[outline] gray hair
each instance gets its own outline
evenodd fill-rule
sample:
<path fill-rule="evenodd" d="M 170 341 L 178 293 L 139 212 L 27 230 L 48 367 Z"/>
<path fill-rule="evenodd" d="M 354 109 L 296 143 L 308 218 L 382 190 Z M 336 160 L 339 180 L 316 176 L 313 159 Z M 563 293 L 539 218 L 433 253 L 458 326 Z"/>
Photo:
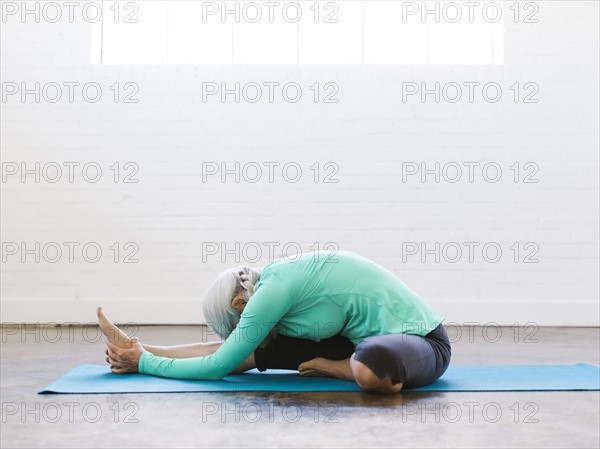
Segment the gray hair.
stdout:
<path fill-rule="evenodd" d="M 203 302 L 203 310 L 206 321 L 217 334 L 224 339 L 228 337 L 237 325 L 240 319 L 241 313 L 233 308 L 231 303 L 234 296 L 236 296 L 242 290 L 244 299 L 247 303 L 255 291 L 260 275 L 260 268 L 253 268 L 245 266 L 240 266 L 235 268 L 226 270 L 220 274 L 206 292 Z"/>

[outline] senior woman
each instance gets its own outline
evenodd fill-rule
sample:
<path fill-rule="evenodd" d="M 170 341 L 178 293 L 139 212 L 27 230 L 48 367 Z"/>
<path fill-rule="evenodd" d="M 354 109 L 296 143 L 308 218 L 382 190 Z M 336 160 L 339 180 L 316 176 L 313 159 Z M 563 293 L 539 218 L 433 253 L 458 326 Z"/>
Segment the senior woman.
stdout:
<path fill-rule="evenodd" d="M 107 361 L 115 373 L 138 372 L 162 377 L 204 380 L 218 380 L 231 373 L 243 371 L 256 366 L 260 369 L 297 367 L 301 375 L 325 375 L 354 381 L 365 390 L 390 393 L 431 383 L 442 375 L 450 364 L 451 346 L 442 323 L 444 318 L 392 273 L 374 262 L 350 251 L 308 253 L 294 260 L 275 260 L 259 271 L 248 267 L 240 267 L 223 272 L 209 288 L 203 303 L 205 316 L 214 331 L 226 340 L 222 342 L 171 347 L 159 347 L 141 344 L 110 332 L 110 324 L 99 309 L 100 326 L 108 337 Z"/>

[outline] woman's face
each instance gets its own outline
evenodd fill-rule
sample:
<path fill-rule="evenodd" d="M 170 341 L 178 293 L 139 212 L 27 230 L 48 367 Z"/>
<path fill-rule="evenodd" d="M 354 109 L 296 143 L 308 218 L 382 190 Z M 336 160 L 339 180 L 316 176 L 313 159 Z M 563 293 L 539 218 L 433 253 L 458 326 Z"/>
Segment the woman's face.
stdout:
<path fill-rule="evenodd" d="M 243 294 L 244 290 L 242 288 L 232 299 L 231 306 L 232 304 L 233 309 L 237 311 L 241 314 L 243 311 L 247 303 L 243 296 Z"/>

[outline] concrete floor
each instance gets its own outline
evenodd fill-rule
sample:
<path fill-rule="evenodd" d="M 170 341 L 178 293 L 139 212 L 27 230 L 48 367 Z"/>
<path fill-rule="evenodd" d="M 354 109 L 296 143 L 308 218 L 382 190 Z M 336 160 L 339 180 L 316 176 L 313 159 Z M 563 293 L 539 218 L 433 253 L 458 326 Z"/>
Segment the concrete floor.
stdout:
<path fill-rule="evenodd" d="M 1 372 L 2 427 L 0 442 L 2 448 L 30 448 L 211 447 L 473 447 L 598 448 L 600 444 L 600 392 L 401 393 L 392 397 L 366 393 L 216 393 L 113 395 L 37 395 L 36 391 L 79 363 L 103 363 L 104 346 L 95 328 L 20 328 L 6 327 L 2 329 Z M 453 343 L 453 364 L 541 364 L 600 363 L 599 328 L 541 328 L 532 336 L 532 329 L 476 328 L 447 328 Z M 191 326 L 146 326 L 137 333 L 142 343 L 173 344 L 202 340 L 203 328 Z"/>

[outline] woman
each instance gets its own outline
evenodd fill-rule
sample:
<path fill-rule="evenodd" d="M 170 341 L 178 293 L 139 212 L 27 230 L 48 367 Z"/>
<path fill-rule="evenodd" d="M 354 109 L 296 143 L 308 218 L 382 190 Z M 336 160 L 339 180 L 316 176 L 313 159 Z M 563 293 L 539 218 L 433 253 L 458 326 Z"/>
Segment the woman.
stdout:
<path fill-rule="evenodd" d="M 256 366 L 262 370 L 269 368 L 288 368 L 296 364 L 301 375 L 325 375 L 354 381 L 365 390 L 394 394 L 404 387 L 417 387 L 432 383 L 444 373 L 450 361 L 451 351 L 449 340 L 442 324 L 443 318 L 391 272 L 373 262 L 354 253 L 341 251 L 305 254 L 293 261 L 277 260 L 266 265 L 260 272 L 248 267 L 241 267 L 223 272 L 209 289 L 203 303 L 205 316 L 211 326 L 226 341 L 203 345 L 189 345 L 166 348 L 142 345 L 135 339 L 127 340 L 125 335 L 110 339 L 111 328 L 99 309 L 101 327 L 109 337 L 107 359 L 115 373 L 138 372 L 165 377 L 204 380 L 218 380 L 231 373 L 243 371 Z M 270 341 L 268 337 L 276 333 L 277 337 Z"/>

